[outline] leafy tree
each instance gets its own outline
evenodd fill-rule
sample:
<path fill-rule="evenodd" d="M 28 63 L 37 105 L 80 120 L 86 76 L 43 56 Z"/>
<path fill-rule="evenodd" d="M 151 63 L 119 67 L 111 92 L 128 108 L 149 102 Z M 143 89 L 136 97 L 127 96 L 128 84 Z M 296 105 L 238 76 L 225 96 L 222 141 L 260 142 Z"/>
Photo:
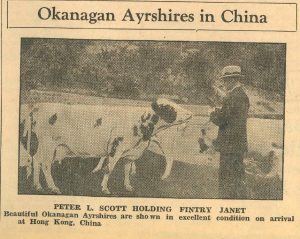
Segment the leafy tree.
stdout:
<path fill-rule="evenodd" d="M 258 88 L 283 94 L 285 83 L 285 45 L 281 44 L 200 42 L 167 42 L 145 41 L 112 41 L 90 40 L 46 39 L 30 39 L 24 38 L 21 43 L 21 88 L 23 92 L 32 89 L 63 90 L 84 90 L 96 95 L 126 98 L 150 98 L 160 94 L 169 94 L 181 98 L 185 97 L 194 102 L 203 102 L 207 96 L 211 93 L 210 89 L 223 67 L 227 65 L 240 65 L 246 77 L 244 83 Z"/>

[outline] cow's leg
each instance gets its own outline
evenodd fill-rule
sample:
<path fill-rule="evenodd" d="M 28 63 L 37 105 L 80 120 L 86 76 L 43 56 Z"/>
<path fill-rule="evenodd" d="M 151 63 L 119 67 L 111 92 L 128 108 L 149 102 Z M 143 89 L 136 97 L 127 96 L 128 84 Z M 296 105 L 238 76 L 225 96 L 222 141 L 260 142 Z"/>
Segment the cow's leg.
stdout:
<path fill-rule="evenodd" d="M 166 149 L 167 149 L 164 153 L 165 158 L 166 162 L 166 166 L 165 171 L 161 178 L 163 180 L 167 179 L 169 176 L 170 175 L 173 164 L 174 159 L 175 155 L 175 153 L 174 153 L 177 143 L 176 131 L 175 133 L 174 131 L 172 135 L 171 133 L 173 140 L 171 142 L 171 147 L 170 151 L 167 146 Z M 177 126 L 177 132 L 179 128 Z"/>
<path fill-rule="evenodd" d="M 101 157 L 98 164 L 97 165 L 93 170 L 92 173 L 95 173 L 102 169 L 103 164 L 106 157 Z"/>
<path fill-rule="evenodd" d="M 172 153 L 168 153 L 166 154 L 158 138 L 154 137 L 156 138 L 153 137 L 152 143 L 156 144 L 157 148 L 158 146 L 159 151 L 158 151 L 160 155 L 164 156 L 166 161 L 166 167 L 164 172 L 161 178 L 163 180 L 164 180 L 169 177 L 172 168 L 173 162 L 173 156 L 170 155 L 174 155 Z M 173 142 L 171 148 L 172 146 L 171 152 L 173 152 Z"/>
<path fill-rule="evenodd" d="M 105 171 L 101 185 L 102 189 L 102 192 L 106 194 L 110 194 L 110 192 L 108 188 L 108 183 L 109 177 L 113 170 L 116 164 L 121 157 L 124 151 L 124 147 L 123 138 L 122 140 L 114 141 L 113 145 L 112 143 L 111 151 L 108 158 L 108 166 L 107 164 L 108 169 L 106 173 Z"/>
<path fill-rule="evenodd" d="M 132 161 L 131 164 L 131 168 L 130 175 L 132 176 L 136 175 L 136 166 L 134 161 Z"/>
<path fill-rule="evenodd" d="M 42 187 L 40 183 L 40 162 L 38 162 L 38 158 L 36 157 L 34 157 L 32 158 L 33 162 L 33 185 L 35 190 L 39 192 L 42 192 L 43 191 Z"/>
<path fill-rule="evenodd" d="M 108 169 L 105 173 L 103 177 L 102 184 L 101 182 L 102 192 L 105 194 L 110 194 L 110 192 L 108 188 L 108 183 L 109 177 L 111 174 L 117 162 L 120 158 L 121 154 L 117 154 L 113 157 L 109 157 L 108 160 L 108 166 L 107 164 Z"/>
<path fill-rule="evenodd" d="M 173 162 L 173 158 L 169 156 L 168 158 L 165 154 L 166 164 L 166 166 L 165 171 L 161 178 L 163 180 L 167 179 L 169 176 L 172 168 Z"/>
<path fill-rule="evenodd" d="M 26 166 L 26 178 L 28 179 L 32 174 L 32 160 L 33 160 L 29 153 L 26 150 L 22 144 L 20 144 L 20 162 L 21 164 Z"/>
<path fill-rule="evenodd" d="M 57 194 L 61 194 L 60 190 L 59 189 L 55 184 L 51 173 L 51 164 L 45 165 L 47 164 L 43 164 L 42 166 L 42 170 L 44 174 L 48 188 L 54 193 Z"/>
<path fill-rule="evenodd" d="M 108 173 L 104 174 L 102 181 L 101 186 L 102 189 L 101 189 L 104 194 L 110 194 L 110 192 L 107 185 L 108 185 L 108 180 L 110 175 L 111 174 Z"/>
<path fill-rule="evenodd" d="M 56 146 L 50 142 L 46 142 L 43 146 L 39 148 L 37 153 L 35 157 L 37 159 L 33 162 L 37 162 L 39 167 L 37 168 L 41 169 L 45 177 L 46 182 L 49 189 L 53 192 L 59 194 L 61 193 L 57 186 L 55 185 L 51 172 L 51 168 L 52 164 L 55 159 L 55 156 Z M 39 171 L 37 176 L 36 174 L 36 182 L 39 182 L 39 176 L 40 172 Z M 34 166 L 34 171 L 37 167 L 38 166 Z"/>
<path fill-rule="evenodd" d="M 124 185 L 126 190 L 131 192 L 132 190 L 133 192 L 133 188 L 130 183 L 130 172 L 132 168 L 132 164 L 134 164 L 134 162 L 128 160 L 125 164 L 124 175 Z"/>

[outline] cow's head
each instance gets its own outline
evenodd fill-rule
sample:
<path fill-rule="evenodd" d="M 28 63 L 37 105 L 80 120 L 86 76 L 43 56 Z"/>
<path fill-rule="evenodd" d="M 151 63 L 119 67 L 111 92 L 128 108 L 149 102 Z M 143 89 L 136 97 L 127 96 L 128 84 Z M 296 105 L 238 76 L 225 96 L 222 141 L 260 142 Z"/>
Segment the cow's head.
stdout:
<path fill-rule="evenodd" d="M 175 125 L 181 125 L 187 123 L 192 117 L 192 113 L 175 103 L 169 100 L 160 98 L 152 103 L 152 110 L 158 115 L 160 119 L 160 123 L 159 127 L 165 127 Z"/>
<path fill-rule="evenodd" d="M 138 125 L 134 127 L 134 135 L 139 136 L 143 138 L 143 140 L 149 140 L 158 130 L 162 130 L 166 127 L 174 125 L 180 125 L 186 123 L 192 117 L 192 113 L 186 110 L 179 106 L 175 103 L 165 99 L 158 99 L 152 103 L 152 110 L 144 113 L 141 117 Z"/>

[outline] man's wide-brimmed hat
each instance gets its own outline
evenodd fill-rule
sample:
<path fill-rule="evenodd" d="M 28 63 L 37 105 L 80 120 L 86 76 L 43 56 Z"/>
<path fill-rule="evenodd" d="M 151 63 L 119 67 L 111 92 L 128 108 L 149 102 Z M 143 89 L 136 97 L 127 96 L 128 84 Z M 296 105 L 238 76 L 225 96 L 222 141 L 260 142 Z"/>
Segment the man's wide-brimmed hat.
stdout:
<path fill-rule="evenodd" d="M 239 66 L 227 66 L 222 69 L 220 78 L 224 79 L 229 78 L 236 77 L 240 78 L 245 76 L 241 74 L 241 67 Z"/>

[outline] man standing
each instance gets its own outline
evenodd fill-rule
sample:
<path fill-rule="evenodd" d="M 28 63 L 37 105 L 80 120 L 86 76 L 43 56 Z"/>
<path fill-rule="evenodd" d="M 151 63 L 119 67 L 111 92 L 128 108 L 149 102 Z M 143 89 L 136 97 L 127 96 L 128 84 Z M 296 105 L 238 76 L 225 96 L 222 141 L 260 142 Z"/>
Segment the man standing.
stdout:
<path fill-rule="evenodd" d="M 247 119 L 248 111 L 250 106 L 248 97 L 242 88 L 239 81 L 243 76 L 241 73 L 241 68 L 238 66 L 228 66 L 223 68 L 220 79 L 224 86 L 226 95 L 223 100 L 222 109 L 217 109 L 211 113 L 210 120 L 219 127 L 218 136 L 216 142 L 217 147 L 220 153 L 219 182 L 219 198 L 243 198 L 246 196 L 244 184 L 245 172 L 243 161 L 244 154 L 247 150 Z"/>

